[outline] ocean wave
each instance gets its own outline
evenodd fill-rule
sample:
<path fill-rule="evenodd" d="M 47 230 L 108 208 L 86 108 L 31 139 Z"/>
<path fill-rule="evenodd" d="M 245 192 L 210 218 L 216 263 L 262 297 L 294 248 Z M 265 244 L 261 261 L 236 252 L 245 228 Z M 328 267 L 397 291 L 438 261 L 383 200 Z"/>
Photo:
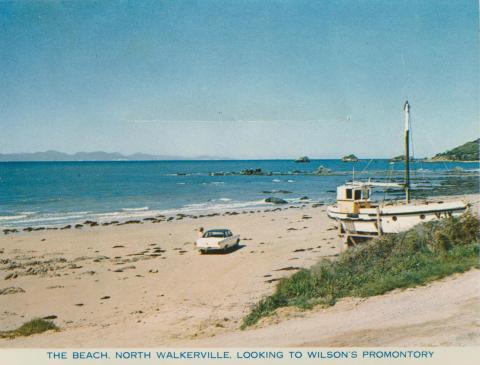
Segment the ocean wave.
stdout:
<path fill-rule="evenodd" d="M 146 206 L 144 207 L 128 208 L 123 208 L 120 210 L 128 212 L 129 211 L 134 211 L 132 212 L 139 211 L 146 211 L 150 208 Z"/>
<path fill-rule="evenodd" d="M 60 214 L 50 214 L 46 215 L 42 215 L 31 217 L 26 216 L 12 222 L 8 222 L 18 226 L 52 226 L 61 224 L 67 222 L 67 223 L 76 222 L 83 220 L 89 217 L 84 215 Z"/>
<path fill-rule="evenodd" d="M 89 211 L 77 212 L 43 213 L 31 215 L 24 214 L 20 215 L 0 216 L 1 226 L 7 228 L 14 227 L 18 228 L 27 227 L 60 227 L 68 224 L 72 225 L 82 223 L 89 220 L 101 223 L 116 221 L 122 222 L 134 219 L 140 220 L 146 218 L 154 217 L 159 215 L 194 214 L 220 213 L 228 211 L 248 210 L 266 208 L 272 208 L 271 204 L 267 203 L 263 200 L 239 201 L 234 201 L 229 198 L 224 197 L 207 202 L 187 204 L 181 207 L 168 209 L 149 210 L 148 207 L 124 208 L 118 211 L 104 212 L 93 212 Z M 298 198 L 286 199 L 291 204 L 295 204 L 299 202 Z"/>
<path fill-rule="evenodd" d="M 0 216 L 0 221 L 9 220 L 13 220 L 25 218 L 29 215 L 23 214 L 19 215 L 4 216 Z"/>
<path fill-rule="evenodd" d="M 165 210 L 161 214 L 167 214 L 182 213 L 186 214 L 216 212 L 222 212 L 230 210 L 247 209 L 251 209 L 261 207 L 271 206 L 263 200 L 257 200 L 241 202 L 237 201 L 229 201 L 218 199 L 219 203 L 214 201 L 205 203 L 194 203 L 185 205 L 178 209 Z"/>
<path fill-rule="evenodd" d="M 162 210 L 139 210 L 135 211 L 118 211 L 101 213 L 97 213 L 90 218 L 101 223 L 102 223 L 114 220 L 117 221 L 123 221 L 131 219 L 140 219 L 157 216 L 157 215 L 162 214 Z"/>
<path fill-rule="evenodd" d="M 202 185 L 222 185 L 226 183 L 222 181 L 214 181 L 212 182 L 203 182 Z"/>

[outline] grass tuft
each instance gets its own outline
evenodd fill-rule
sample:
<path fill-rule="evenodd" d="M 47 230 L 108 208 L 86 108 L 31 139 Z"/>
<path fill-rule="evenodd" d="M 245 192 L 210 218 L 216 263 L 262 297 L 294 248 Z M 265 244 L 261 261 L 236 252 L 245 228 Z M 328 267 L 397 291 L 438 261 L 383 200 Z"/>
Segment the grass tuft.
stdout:
<path fill-rule="evenodd" d="M 241 328 L 243 329 L 256 323 L 262 318 L 271 314 L 279 307 L 294 306 L 302 308 L 309 308 L 319 304 L 330 306 L 335 304 L 336 300 L 347 296 L 364 297 L 378 295 L 397 288 L 412 287 L 456 273 L 463 272 L 473 267 L 479 267 L 479 255 L 480 249 L 479 230 L 480 226 L 478 218 L 469 213 L 457 218 L 452 218 L 421 224 L 403 233 L 387 235 L 373 240 L 368 244 L 351 249 L 341 254 L 336 261 L 323 260 L 308 269 L 301 270 L 290 277 L 279 281 L 275 293 L 259 301 L 244 319 Z"/>
<path fill-rule="evenodd" d="M 58 328 L 52 321 L 41 319 L 33 319 L 21 325 L 21 326 L 16 329 L 7 331 L 0 331 L 0 338 L 13 338 L 21 336 L 29 336 L 35 334 L 42 333 L 49 330 L 58 330 Z"/>

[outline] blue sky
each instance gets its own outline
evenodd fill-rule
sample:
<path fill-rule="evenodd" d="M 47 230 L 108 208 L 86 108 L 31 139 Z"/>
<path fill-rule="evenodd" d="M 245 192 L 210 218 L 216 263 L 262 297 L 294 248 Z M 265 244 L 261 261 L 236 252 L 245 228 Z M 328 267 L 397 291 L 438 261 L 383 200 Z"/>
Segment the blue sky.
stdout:
<path fill-rule="evenodd" d="M 128 153 L 140 152 L 184 156 L 212 155 L 239 158 L 288 158 L 304 155 L 320 158 L 335 158 L 352 152 L 361 157 L 390 157 L 402 152 L 402 106 L 407 96 L 412 106 L 415 155 L 419 157 L 433 154 L 477 138 L 479 133 L 478 1 L 346 1 L 204 1 L 26 1 L 0 2 L 0 153 L 29 152 L 53 149 L 68 152 L 101 150 Z"/>

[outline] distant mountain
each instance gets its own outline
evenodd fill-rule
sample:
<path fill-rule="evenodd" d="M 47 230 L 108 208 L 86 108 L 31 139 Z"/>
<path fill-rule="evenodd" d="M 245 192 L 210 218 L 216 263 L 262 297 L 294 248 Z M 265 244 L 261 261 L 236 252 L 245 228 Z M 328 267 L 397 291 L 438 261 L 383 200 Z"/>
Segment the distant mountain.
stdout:
<path fill-rule="evenodd" d="M 101 151 L 89 152 L 79 152 L 72 154 L 49 150 L 44 152 L 24 153 L 0 154 L 0 161 L 80 161 L 129 161 L 152 160 L 212 160 L 225 159 L 211 156 L 202 156 L 191 158 L 179 156 L 159 155 L 154 155 L 141 153 L 137 153 L 129 155 L 124 155 L 117 152 L 110 153 Z"/>
<path fill-rule="evenodd" d="M 453 149 L 436 155 L 429 160 L 433 161 L 478 161 L 480 160 L 479 156 L 479 152 L 480 138 L 473 141 L 464 144 Z"/>

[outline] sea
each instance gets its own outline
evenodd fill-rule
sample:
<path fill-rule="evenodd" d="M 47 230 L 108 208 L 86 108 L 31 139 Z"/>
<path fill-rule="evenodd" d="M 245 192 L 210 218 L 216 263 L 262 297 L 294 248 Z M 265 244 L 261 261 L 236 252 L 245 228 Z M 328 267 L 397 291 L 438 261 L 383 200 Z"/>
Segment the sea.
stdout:
<path fill-rule="evenodd" d="M 285 200 L 291 206 L 309 203 L 330 203 L 335 201 L 337 186 L 353 179 L 364 181 L 403 182 L 404 162 L 392 162 L 383 159 L 361 160 L 355 163 L 332 160 L 312 160 L 308 163 L 296 163 L 290 160 L 236 160 L 214 161 L 116 161 L 74 162 L 0 162 L 0 228 L 45 227 L 57 227 L 91 220 L 99 223 L 153 217 L 157 215 L 194 214 L 262 209 L 273 206 L 264 199 L 274 196 Z M 411 164 L 413 196 L 419 198 L 434 196 L 479 193 L 479 164 L 474 162 L 432 162 L 416 161 Z M 374 199 L 402 199 L 403 191 L 390 189 L 375 191 Z M 247 175 L 241 172 L 248 169 L 259 169 L 256 175 Z M 320 167 L 320 175 L 315 173 Z"/>

